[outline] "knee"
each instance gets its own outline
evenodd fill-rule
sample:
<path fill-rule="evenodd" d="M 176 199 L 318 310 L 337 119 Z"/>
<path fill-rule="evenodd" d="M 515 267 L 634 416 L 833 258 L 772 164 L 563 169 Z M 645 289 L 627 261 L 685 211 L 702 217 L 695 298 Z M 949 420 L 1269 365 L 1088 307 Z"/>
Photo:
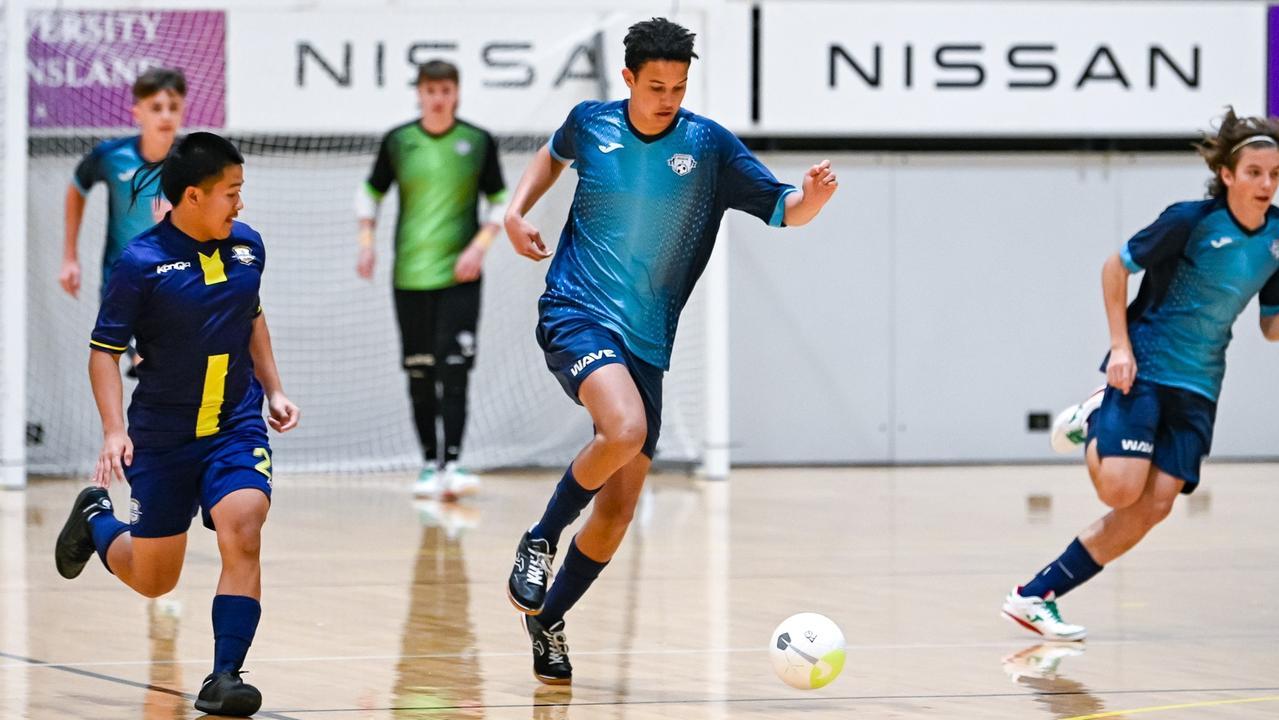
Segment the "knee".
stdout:
<path fill-rule="evenodd" d="M 637 505 L 637 498 L 628 498 L 618 501 L 597 504 L 593 512 L 598 513 L 608 526 L 615 529 L 628 527 L 633 519 Z"/>
<path fill-rule="evenodd" d="M 1145 477 L 1112 471 L 1103 465 L 1096 475 L 1096 488 L 1099 499 L 1108 506 L 1116 510 L 1130 507 L 1141 498 L 1145 483 Z"/>
<path fill-rule="evenodd" d="M 1175 496 L 1164 497 L 1157 496 L 1144 498 L 1140 505 L 1141 515 L 1148 527 L 1153 527 L 1167 518 L 1171 512 L 1175 501 Z"/>
<path fill-rule="evenodd" d="M 1110 508 L 1117 510 L 1127 508 L 1137 502 L 1141 495 L 1142 487 L 1119 482 L 1108 483 L 1103 480 L 1097 490 L 1099 499 Z"/>
<path fill-rule="evenodd" d="M 230 552 L 240 556 L 247 556 L 256 557 L 260 554 L 261 540 L 261 523 L 255 518 L 247 518 L 241 521 L 234 523 L 224 531 L 219 530 L 219 544 L 225 553 Z"/>
<path fill-rule="evenodd" d="M 647 437 L 647 424 L 642 413 L 637 416 L 629 417 L 609 427 L 601 429 L 599 433 L 606 448 L 610 451 L 629 458 L 639 454 Z"/>
<path fill-rule="evenodd" d="M 176 586 L 178 579 L 178 575 L 164 576 L 158 573 L 153 573 L 144 579 L 138 579 L 133 587 L 135 591 L 147 598 L 156 598 L 171 592 Z"/>

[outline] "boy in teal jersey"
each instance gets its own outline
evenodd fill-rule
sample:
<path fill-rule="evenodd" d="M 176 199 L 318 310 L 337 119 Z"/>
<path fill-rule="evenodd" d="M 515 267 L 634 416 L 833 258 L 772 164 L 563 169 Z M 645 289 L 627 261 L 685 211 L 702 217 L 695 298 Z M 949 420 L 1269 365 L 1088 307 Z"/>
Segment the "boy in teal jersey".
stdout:
<path fill-rule="evenodd" d="M 477 491 L 478 479 L 458 465 L 466 421 L 469 372 L 474 363 L 481 292 L 481 271 L 484 254 L 501 227 L 496 222 L 506 195 L 495 141 L 487 131 L 457 118 L 459 72 L 454 65 L 437 59 L 420 66 L 416 83 L 423 116 L 395 128 L 385 135 L 370 177 L 357 194 L 356 209 L 360 224 L 360 253 L 356 272 L 371 279 L 375 260 L 374 233 L 378 204 L 394 182 L 399 184 L 399 211 L 395 233 L 394 294 L 402 345 L 402 364 L 409 377 L 409 392 L 425 463 L 414 489 L 418 496 L 451 499 Z M 439 466 L 437 419 L 442 419 L 444 433 L 443 474 Z M 481 220 L 479 210 L 481 193 L 490 205 L 489 219 Z"/>
<path fill-rule="evenodd" d="M 185 104 L 186 82 L 181 69 L 153 68 L 140 75 L 132 86 L 134 116 L 141 134 L 100 143 L 78 163 L 66 193 L 64 255 L 59 280 L 61 287 L 73 297 L 77 297 L 82 282 L 78 251 L 78 237 L 89 192 L 98 181 L 105 183 L 108 193 L 108 223 L 101 268 L 100 296 L 105 294 L 113 265 L 132 239 L 158 222 L 171 207 L 156 187 L 135 199 L 132 194 L 132 179 L 143 164 L 161 162 L 168 153 L 181 126 Z"/>
<path fill-rule="evenodd" d="M 576 170 L 577 182 L 571 209 L 546 276 L 546 290 L 540 300 L 537 336 L 549 368 L 569 396 L 587 409 L 596 432 L 563 475 L 541 517 L 521 538 L 508 582 L 508 598 L 522 613 L 533 651 L 534 675 L 545 684 L 569 684 L 573 676 L 564 629 L 564 616 L 590 588 L 619 547 L 632 518 L 656 449 L 661 428 L 662 386 L 682 310 L 710 256 L 723 215 L 729 208 L 743 211 L 774 227 L 805 225 L 817 215 L 837 190 L 837 179 L 827 160 L 808 168 L 799 187 L 783 184 L 729 131 L 713 121 L 682 108 L 693 52 L 693 33 L 662 17 L 632 25 L 625 38 L 625 67 L 621 74 L 631 94 L 627 100 L 579 103 L 531 162 L 514 194 L 506 218 L 507 233 L 518 254 L 540 262 L 552 256 L 525 215 L 568 166 Z M 552 582 L 549 570 L 563 532 L 592 501 L 593 512 L 568 544 L 560 570 Z"/>
<path fill-rule="evenodd" d="M 1104 302 L 1112 343 L 1102 367 L 1108 384 L 1082 403 L 1060 413 L 1053 429 L 1053 447 L 1065 453 L 1084 445 L 1088 469 L 1099 498 L 1113 510 L 1084 530 L 1056 560 L 1005 598 L 1004 617 L 1051 640 L 1083 640 L 1087 629 L 1061 620 L 1056 600 L 1088 580 L 1133 547 L 1170 512 L 1177 495 L 1193 493 L 1200 481 L 1200 463 L 1209 454 L 1232 325 L 1255 295 L 1260 301 L 1260 330 L 1269 341 L 1279 341 L 1279 210 L 1271 205 L 1279 182 L 1279 121 L 1263 118 L 1239 118 L 1230 110 L 1216 135 L 1208 138 L 1199 148 L 1213 174 L 1208 200 L 1174 203 L 1105 262 L 1102 273 Z M 1129 275 L 1144 273 L 1137 297 L 1125 308 Z"/>

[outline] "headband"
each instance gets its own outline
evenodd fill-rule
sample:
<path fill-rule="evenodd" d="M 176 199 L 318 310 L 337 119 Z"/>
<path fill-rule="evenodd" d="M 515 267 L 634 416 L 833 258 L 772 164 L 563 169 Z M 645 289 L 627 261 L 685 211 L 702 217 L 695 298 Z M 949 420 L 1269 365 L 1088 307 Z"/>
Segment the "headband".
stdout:
<path fill-rule="evenodd" d="M 1279 141 L 1268 135 L 1263 135 L 1259 134 L 1247 138 L 1238 143 L 1231 149 L 1230 154 L 1232 156 L 1241 149 L 1246 146 L 1256 143 L 1264 143 L 1275 146 L 1279 146 Z"/>

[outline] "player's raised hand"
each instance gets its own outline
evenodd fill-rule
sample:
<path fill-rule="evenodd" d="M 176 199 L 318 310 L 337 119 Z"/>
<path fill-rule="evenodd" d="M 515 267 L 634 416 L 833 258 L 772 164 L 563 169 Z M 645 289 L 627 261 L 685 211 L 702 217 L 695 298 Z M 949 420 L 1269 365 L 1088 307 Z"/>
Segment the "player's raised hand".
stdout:
<path fill-rule="evenodd" d="M 362 246 L 359 251 L 357 263 L 357 274 L 362 278 L 367 280 L 372 279 L 376 255 L 373 247 L 369 246 Z"/>
<path fill-rule="evenodd" d="M 1137 369 L 1131 346 L 1120 346 L 1112 348 L 1106 370 L 1108 384 L 1118 389 L 1125 395 L 1129 393 L 1136 377 Z"/>
<path fill-rule="evenodd" d="M 74 298 L 78 297 L 78 292 L 81 282 L 81 270 L 77 259 L 68 259 L 63 262 L 59 277 L 59 282 L 63 290 Z"/>
<path fill-rule="evenodd" d="M 509 239 L 517 253 L 527 258 L 537 261 L 544 260 L 552 255 L 547 249 L 540 236 L 540 232 L 522 216 L 508 213 L 505 223 L 505 228 Z"/>
<path fill-rule="evenodd" d="M 802 189 L 805 199 L 811 199 L 823 206 L 838 188 L 837 177 L 828 158 L 813 166 L 806 172 L 802 185 Z"/>
<path fill-rule="evenodd" d="M 298 425 L 300 418 L 300 409 L 281 392 L 271 393 L 268 403 L 269 414 L 268 421 L 272 428 L 281 433 L 287 432 Z"/>
<path fill-rule="evenodd" d="M 133 456 L 133 445 L 131 440 L 125 432 L 113 432 L 105 436 L 103 446 L 97 459 L 92 477 L 93 484 L 104 489 L 109 487 L 113 480 L 117 479 L 121 481 L 125 481 L 124 468 L 132 464 Z"/>

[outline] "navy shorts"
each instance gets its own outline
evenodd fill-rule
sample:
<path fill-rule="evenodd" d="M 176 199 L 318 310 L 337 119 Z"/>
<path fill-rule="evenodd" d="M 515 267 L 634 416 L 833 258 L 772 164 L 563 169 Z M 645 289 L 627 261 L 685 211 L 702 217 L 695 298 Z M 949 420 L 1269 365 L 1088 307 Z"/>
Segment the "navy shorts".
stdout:
<path fill-rule="evenodd" d="M 621 364 L 626 366 L 641 396 L 646 414 L 647 436 L 642 449 L 643 454 L 652 459 L 659 439 L 661 426 L 663 370 L 636 357 L 629 351 L 617 333 L 593 320 L 579 316 L 543 314 L 536 331 L 537 340 L 545 354 L 547 365 L 568 395 L 580 405 L 578 392 L 581 385 L 595 370 L 610 364 Z"/>
<path fill-rule="evenodd" d="M 1106 388 L 1102 403 L 1089 423 L 1089 439 L 1097 438 L 1097 450 L 1100 457 L 1133 457 L 1150 459 L 1161 471 L 1186 482 L 1181 492 L 1188 494 L 1194 491 L 1200 479 L 1200 464 L 1210 451 L 1217 403 L 1203 395 L 1187 390 L 1137 379 L 1127 395 L 1112 386 Z"/>
<path fill-rule="evenodd" d="M 249 488 L 258 489 L 270 499 L 272 487 L 270 450 L 265 424 L 259 417 L 211 436 L 194 440 L 178 447 L 158 450 L 135 449 L 133 463 L 124 469 L 131 488 L 130 532 L 134 537 L 151 538 L 179 535 L 188 531 L 192 519 L 202 508 L 204 526 L 215 530 L 210 511 L 222 498 L 234 491 Z"/>

